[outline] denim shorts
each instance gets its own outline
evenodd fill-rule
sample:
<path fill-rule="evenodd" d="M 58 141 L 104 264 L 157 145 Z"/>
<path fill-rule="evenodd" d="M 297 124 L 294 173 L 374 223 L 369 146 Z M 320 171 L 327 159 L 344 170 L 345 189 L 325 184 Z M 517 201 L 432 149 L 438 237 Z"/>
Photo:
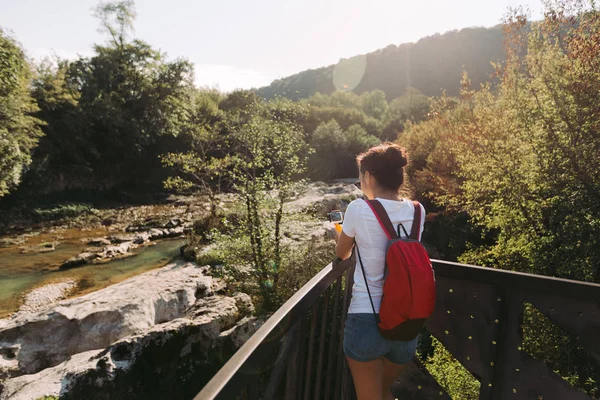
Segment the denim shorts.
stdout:
<path fill-rule="evenodd" d="M 411 341 L 394 341 L 383 338 L 380 334 L 378 330 L 374 315 L 371 313 L 353 313 L 347 315 L 344 332 L 343 347 L 345 355 L 356 361 L 363 362 L 373 361 L 383 356 L 390 361 L 397 364 L 405 364 L 411 361 L 416 351 L 417 343 L 417 337 Z"/>

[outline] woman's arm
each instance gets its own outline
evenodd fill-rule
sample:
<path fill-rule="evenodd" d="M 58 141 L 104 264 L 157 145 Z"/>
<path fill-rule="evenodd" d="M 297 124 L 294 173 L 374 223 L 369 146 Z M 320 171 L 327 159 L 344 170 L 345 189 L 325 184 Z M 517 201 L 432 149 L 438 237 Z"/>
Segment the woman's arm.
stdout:
<path fill-rule="evenodd" d="M 336 231 L 337 242 L 336 245 L 336 254 L 340 259 L 344 260 L 350 257 L 352 253 L 352 249 L 354 244 L 354 238 L 348 236 L 342 231 L 341 233 Z"/>

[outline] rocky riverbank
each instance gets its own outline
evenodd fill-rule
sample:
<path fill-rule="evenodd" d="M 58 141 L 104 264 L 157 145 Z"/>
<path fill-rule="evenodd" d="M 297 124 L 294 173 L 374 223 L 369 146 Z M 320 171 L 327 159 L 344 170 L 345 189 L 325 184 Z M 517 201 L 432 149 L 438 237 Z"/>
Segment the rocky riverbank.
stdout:
<path fill-rule="evenodd" d="M 102 290 L 74 299 L 61 301 L 55 305 L 40 311 L 18 315 L 11 319 L 0 320 L 0 376 L 5 379 L 1 386 L 0 399 L 33 399 L 47 395 L 59 395 L 66 398 L 114 398 L 109 394 L 145 385 L 147 389 L 139 389 L 140 398 L 156 398 L 153 386 L 156 382 L 168 383 L 167 387 L 180 386 L 183 391 L 196 391 L 203 377 L 207 380 L 222 360 L 226 359 L 261 324 L 251 317 L 253 306 L 249 296 L 241 293 L 231 297 L 221 294 L 223 282 L 207 275 L 208 268 L 189 263 L 178 261 L 163 268 L 148 272 Z M 94 389 L 102 386 L 101 395 L 95 396 Z M 168 365 L 181 373 L 175 375 Z"/>
<path fill-rule="evenodd" d="M 164 267 L 150 271 L 97 291 L 76 298 L 60 300 L 73 292 L 75 282 L 68 280 L 53 282 L 28 293 L 20 311 L 0 323 L 0 399 L 36 399 L 46 396 L 59 396 L 66 399 L 114 399 L 191 398 L 263 322 L 254 316 L 254 308 L 250 297 L 243 293 L 235 293 L 220 279 L 213 277 L 210 267 L 179 260 Z M 168 237 L 180 235 L 192 227 L 194 219 L 205 214 L 208 206 L 190 197 L 179 197 L 167 207 L 156 205 L 159 215 L 152 215 L 152 207 L 120 210 L 107 220 L 105 214 L 100 226 L 94 226 L 77 240 L 86 247 L 84 251 L 55 265 L 57 269 L 76 271 L 91 267 L 102 268 L 102 261 L 127 256 L 137 246 L 147 246 Z M 283 232 L 283 241 L 300 246 L 304 243 L 325 241 L 333 236 L 330 224 L 326 222 L 326 212 L 343 208 L 361 193 L 351 185 L 341 183 L 333 185 L 317 183 L 306 186 L 300 194 L 284 205 L 288 223 Z M 7 246 L 36 246 L 31 239 L 39 236 L 32 233 L 23 240 L 17 236 L 4 241 Z M 66 227 L 52 227 L 57 243 L 45 255 L 56 254 L 64 243 L 58 233 Z M 222 209 L 236 209 L 234 196 L 222 195 L 218 206 Z M 48 233 L 40 233 L 40 240 L 47 240 Z M 77 268 L 87 263 L 92 263 L 89 267 Z"/>

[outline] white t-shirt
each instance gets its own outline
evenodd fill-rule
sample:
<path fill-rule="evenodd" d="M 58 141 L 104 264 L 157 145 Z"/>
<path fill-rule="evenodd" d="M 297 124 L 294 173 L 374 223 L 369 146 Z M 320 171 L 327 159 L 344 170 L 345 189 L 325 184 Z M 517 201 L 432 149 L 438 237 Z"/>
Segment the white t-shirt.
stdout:
<path fill-rule="evenodd" d="M 354 237 L 360 252 L 375 310 L 379 312 L 383 291 L 385 260 L 387 245 L 389 241 L 385 232 L 379 223 L 375 215 L 367 203 L 360 198 L 351 202 L 347 208 L 343 224 L 343 232 L 350 237 Z M 386 210 L 395 229 L 401 223 L 410 236 L 414 215 L 414 205 L 411 200 L 405 199 L 399 201 L 376 198 Z M 351 302 L 347 313 L 373 313 L 360 264 L 357 255 Z M 425 210 L 421 204 L 421 234 L 424 226 Z M 401 237 L 405 237 L 404 232 L 401 228 Z"/>

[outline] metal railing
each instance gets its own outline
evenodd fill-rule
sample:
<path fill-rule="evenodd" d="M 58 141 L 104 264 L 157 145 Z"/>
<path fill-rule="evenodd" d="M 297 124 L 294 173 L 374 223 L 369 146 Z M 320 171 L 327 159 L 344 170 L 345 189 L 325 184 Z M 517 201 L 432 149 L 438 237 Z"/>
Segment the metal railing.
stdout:
<path fill-rule="evenodd" d="M 480 383 L 479 399 L 590 399 L 588 395 L 571 386 L 548 367 L 525 352 L 522 346 L 522 326 L 524 303 L 531 304 L 565 332 L 576 338 L 600 362 L 600 285 L 432 260 L 436 274 L 437 296 L 435 312 L 428 321 L 427 328 Z M 343 330 L 353 282 L 354 262 L 353 258 L 324 268 L 272 315 L 265 323 L 235 354 L 197 395 L 195 400 L 218 399 L 339 399 L 355 399 L 351 377 L 342 350 Z M 392 389 L 395 394 L 404 399 L 446 399 L 451 398 L 416 358 Z"/>

